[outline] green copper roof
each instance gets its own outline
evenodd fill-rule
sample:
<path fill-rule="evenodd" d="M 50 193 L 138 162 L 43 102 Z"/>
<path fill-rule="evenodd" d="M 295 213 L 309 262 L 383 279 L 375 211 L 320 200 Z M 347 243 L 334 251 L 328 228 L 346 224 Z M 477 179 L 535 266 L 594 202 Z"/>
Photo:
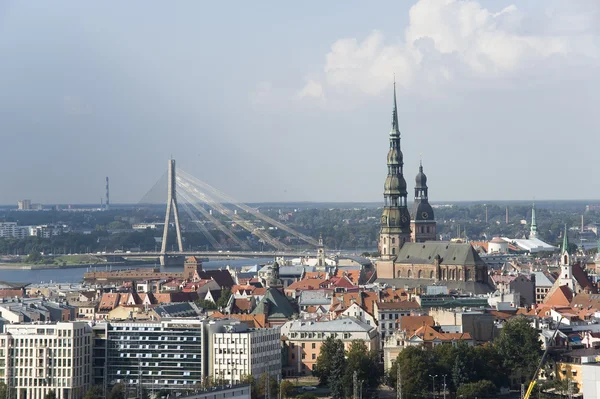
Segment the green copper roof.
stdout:
<path fill-rule="evenodd" d="M 393 106 L 392 123 L 392 128 L 390 134 L 391 135 L 400 135 L 399 129 L 398 118 L 397 110 L 396 89 L 396 85 L 394 80 L 394 102 Z"/>
<path fill-rule="evenodd" d="M 568 241 L 568 234 L 567 225 L 565 224 L 563 236 L 562 251 L 560 252 L 569 254 L 568 249 L 569 244 Z"/>
<path fill-rule="evenodd" d="M 285 296 L 278 290 L 273 288 L 269 288 L 252 313 L 253 315 L 263 314 L 267 315 L 267 318 L 290 318 L 295 312 L 293 308 Z"/>

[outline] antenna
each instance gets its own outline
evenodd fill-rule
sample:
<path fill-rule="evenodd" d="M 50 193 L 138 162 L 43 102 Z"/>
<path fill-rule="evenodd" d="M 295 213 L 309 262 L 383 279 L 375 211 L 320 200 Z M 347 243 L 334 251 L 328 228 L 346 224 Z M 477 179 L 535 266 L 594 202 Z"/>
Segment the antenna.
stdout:
<path fill-rule="evenodd" d="M 109 196 L 109 178 L 107 175 L 106 180 L 106 197 L 105 210 L 108 210 L 109 208 L 110 203 Z"/>

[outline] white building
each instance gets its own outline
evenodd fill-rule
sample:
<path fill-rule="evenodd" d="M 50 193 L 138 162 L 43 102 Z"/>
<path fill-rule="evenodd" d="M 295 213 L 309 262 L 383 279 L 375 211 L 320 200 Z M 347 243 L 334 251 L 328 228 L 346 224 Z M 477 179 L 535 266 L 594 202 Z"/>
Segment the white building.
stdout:
<path fill-rule="evenodd" d="M 224 380 L 232 384 L 237 384 L 246 376 L 251 375 L 255 378 L 266 372 L 276 380 L 281 373 L 282 364 L 281 359 L 280 328 L 249 329 L 245 323 L 235 322 L 219 327 L 218 332 L 213 332 L 209 350 L 212 355 L 210 361 L 210 375 L 217 380 Z"/>
<path fill-rule="evenodd" d="M 20 226 L 15 222 L 2 222 L 0 225 L 0 238 L 17 238 L 21 239 L 27 237 L 29 234 L 29 226 Z"/>
<path fill-rule="evenodd" d="M 5 326 L 4 333 L 0 335 L 0 361 L 6 366 L 2 368 L 1 379 L 15 395 L 16 399 L 43 399 L 48 392 L 54 391 L 58 399 L 79 399 L 83 397 L 91 385 L 92 375 L 92 331 L 87 322 L 59 322 L 55 324 L 11 324 Z"/>

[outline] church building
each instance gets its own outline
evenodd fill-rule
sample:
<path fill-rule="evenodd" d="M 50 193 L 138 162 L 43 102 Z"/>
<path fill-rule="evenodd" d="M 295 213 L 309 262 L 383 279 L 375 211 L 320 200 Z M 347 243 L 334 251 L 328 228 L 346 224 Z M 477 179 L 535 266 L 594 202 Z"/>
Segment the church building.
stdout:
<path fill-rule="evenodd" d="M 410 212 L 407 203 L 408 191 L 403 169 L 404 162 L 400 141 L 395 84 L 391 131 L 389 135 L 389 149 L 387 157 L 387 177 L 384 184 L 384 206 L 382 215 L 379 242 L 380 259 L 376 264 L 378 282 L 399 286 L 445 285 L 452 289 L 460 289 L 476 293 L 491 291 L 488 283 L 487 266 L 470 244 L 443 242 L 436 241 L 437 231 L 433 208 L 429 203 L 427 179 L 421 161 L 415 181 L 414 203 Z"/>

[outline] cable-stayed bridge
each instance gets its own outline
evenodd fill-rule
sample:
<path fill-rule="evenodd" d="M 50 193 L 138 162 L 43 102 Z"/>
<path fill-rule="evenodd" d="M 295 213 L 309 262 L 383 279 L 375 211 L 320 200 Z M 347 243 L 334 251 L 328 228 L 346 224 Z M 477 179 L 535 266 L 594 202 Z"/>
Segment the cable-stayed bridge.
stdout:
<path fill-rule="evenodd" d="M 160 257 L 162 265 L 181 262 L 183 256 L 221 256 L 244 257 L 283 256 L 294 257 L 307 256 L 307 252 L 295 250 L 268 232 L 273 228 L 307 244 L 311 248 L 316 248 L 319 256 L 324 256 L 323 242 L 303 234 L 247 205 L 240 202 L 184 171 L 176 169 L 176 161 L 170 158 L 167 172 L 141 200 L 140 204 L 153 203 L 152 197 L 164 193 L 164 184 L 166 178 L 166 210 L 161 249 L 160 252 L 112 253 L 101 254 L 105 256 L 140 257 Z M 184 211 L 193 226 L 197 227 L 213 249 L 204 251 L 184 251 L 180 220 L 180 210 Z M 253 235 L 264 245 L 271 247 L 274 251 L 254 251 L 246 240 L 239 238 L 231 227 L 238 226 Z M 229 241 L 237 249 L 226 251 L 222 243 L 206 225 L 211 225 Z M 169 239 L 172 234 L 176 234 L 176 248 L 173 244 L 170 251 L 168 247 Z"/>

